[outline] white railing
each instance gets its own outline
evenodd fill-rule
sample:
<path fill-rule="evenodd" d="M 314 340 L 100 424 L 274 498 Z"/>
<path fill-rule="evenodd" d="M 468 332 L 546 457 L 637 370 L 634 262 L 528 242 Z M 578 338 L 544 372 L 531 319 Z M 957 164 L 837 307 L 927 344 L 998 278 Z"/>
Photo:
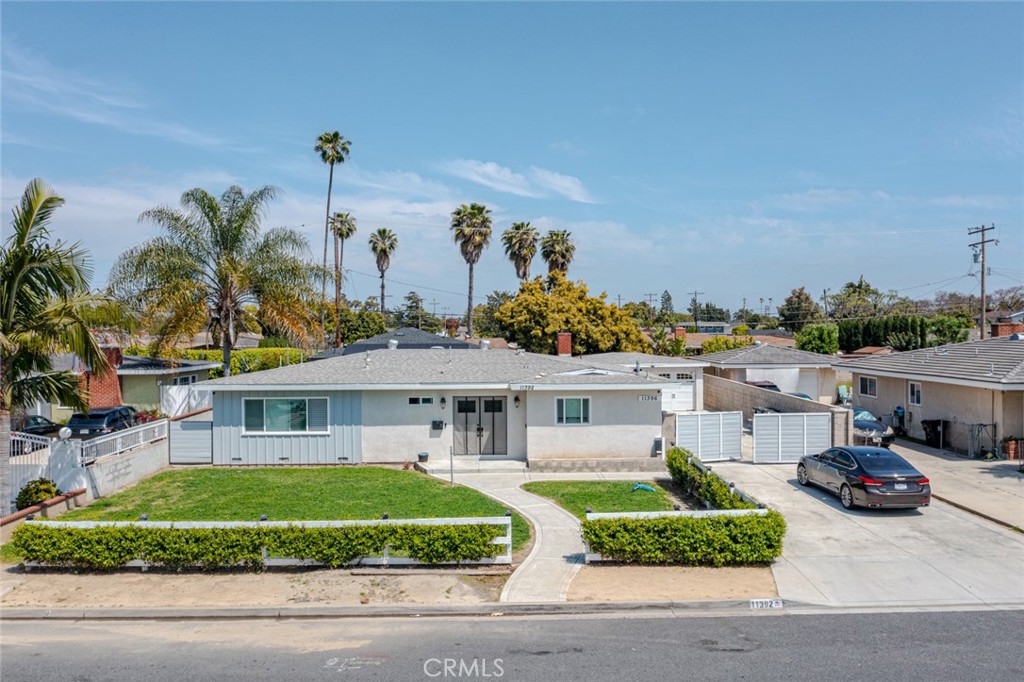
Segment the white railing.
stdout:
<path fill-rule="evenodd" d="M 101 457 L 118 454 L 167 437 L 168 431 L 168 423 L 166 418 L 134 427 L 87 440 L 79 441 L 81 445 L 81 461 L 83 465 L 90 464 Z"/>
<path fill-rule="evenodd" d="M 10 453 L 11 457 L 19 457 L 40 452 L 45 449 L 49 448 L 51 439 L 46 436 L 42 436 L 19 432 L 11 432 L 11 448 Z M 44 457 L 48 457 L 48 451 L 42 454 Z"/>
<path fill-rule="evenodd" d="M 176 529 L 199 528 L 205 529 L 255 527 L 269 528 L 276 527 L 329 528 L 359 526 L 394 525 L 418 525 L 425 526 L 448 525 L 479 525 L 502 526 L 505 534 L 492 540 L 491 544 L 504 546 L 504 552 L 494 557 L 458 562 L 463 565 L 486 564 L 510 565 L 512 561 L 512 516 L 494 517 L 468 517 L 446 518 L 360 520 L 292 521 L 120 521 L 40 521 L 30 520 L 25 523 L 44 523 L 46 527 L 85 528 L 137 526 L 147 528 L 163 528 Z M 399 565 L 418 565 L 423 563 L 413 558 L 392 556 L 386 546 L 381 556 L 361 557 L 353 561 L 350 565 L 376 565 L 385 567 Z M 264 566 L 317 566 L 323 563 L 314 560 L 283 557 L 279 558 L 270 558 L 265 547 L 263 553 Z M 146 567 L 152 565 L 145 561 L 136 559 L 123 564 L 129 567 Z M 26 567 L 43 565 L 35 562 L 25 562 Z"/>

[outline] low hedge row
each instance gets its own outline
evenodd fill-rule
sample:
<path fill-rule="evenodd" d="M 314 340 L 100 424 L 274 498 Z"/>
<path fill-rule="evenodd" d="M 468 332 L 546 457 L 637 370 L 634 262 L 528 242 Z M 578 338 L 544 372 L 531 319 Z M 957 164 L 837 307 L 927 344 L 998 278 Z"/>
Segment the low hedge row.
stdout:
<path fill-rule="evenodd" d="M 781 515 L 773 510 L 762 515 L 693 517 L 689 516 L 672 516 L 647 519 L 611 518 L 588 520 L 583 523 L 583 536 L 591 551 L 601 554 L 604 558 L 627 563 L 701 565 L 713 566 L 769 564 L 781 554 L 786 525 Z"/>
<path fill-rule="evenodd" d="M 363 556 L 381 556 L 387 547 L 425 563 L 448 563 L 494 557 L 504 548 L 491 542 L 504 533 L 504 527 L 491 525 L 386 525 L 307 528 L 292 525 L 284 527 L 166 528 L 133 525 L 85 528 L 29 523 L 17 528 L 11 542 L 25 560 L 53 566 L 111 570 L 138 558 L 159 567 L 182 569 L 196 567 L 208 570 L 241 565 L 255 570 L 263 564 L 262 551 L 265 547 L 270 555 L 319 561 L 330 567 L 341 567 Z"/>
<path fill-rule="evenodd" d="M 714 509 L 752 509 L 758 506 L 745 500 L 729 488 L 728 484 L 713 472 L 702 469 L 694 463 L 694 455 L 687 450 L 679 447 L 673 447 L 666 453 L 667 467 L 673 480 L 681 489 L 707 503 Z"/>

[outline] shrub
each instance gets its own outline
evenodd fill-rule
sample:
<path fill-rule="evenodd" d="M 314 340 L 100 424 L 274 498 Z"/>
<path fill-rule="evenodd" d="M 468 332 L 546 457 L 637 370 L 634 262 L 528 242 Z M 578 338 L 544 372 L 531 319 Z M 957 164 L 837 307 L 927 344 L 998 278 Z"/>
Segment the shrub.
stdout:
<path fill-rule="evenodd" d="M 729 488 L 728 484 L 713 472 L 700 468 L 695 464 L 693 455 L 689 451 L 679 447 L 673 447 L 666 453 L 667 467 L 674 482 L 688 494 L 708 503 L 714 509 L 755 509 L 757 505 L 745 500 L 738 494 Z"/>
<path fill-rule="evenodd" d="M 343 566 L 360 557 L 381 555 L 386 547 L 426 563 L 452 563 L 496 556 L 503 548 L 491 542 L 505 530 L 501 526 L 481 525 L 447 525 L 425 526 L 407 524 L 304 528 L 299 526 L 204 528 L 165 528 L 136 525 L 89 527 L 54 526 L 43 523 L 24 524 L 14 532 L 12 544 L 25 560 L 54 566 L 93 569 L 117 568 L 137 558 L 156 566 L 179 569 L 193 567 L 209 570 L 240 565 L 253 569 L 261 567 L 263 547 L 272 555 L 317 560 L 331 567 Z"/>
<path fill-rule="evenodd" d="M 21 510 L 40 503 L 62 494 L 53 481 L 45 478 L 40 478 L 28 482 L 19 492 L 16 498 L 16 509 Z"/>

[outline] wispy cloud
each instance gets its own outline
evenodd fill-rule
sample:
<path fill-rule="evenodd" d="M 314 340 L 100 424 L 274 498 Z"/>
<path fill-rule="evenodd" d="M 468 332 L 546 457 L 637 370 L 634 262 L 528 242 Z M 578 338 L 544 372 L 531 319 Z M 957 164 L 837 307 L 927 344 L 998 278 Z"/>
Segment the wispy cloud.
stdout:
<path fill-rule="evenodd" d="M 152 112 L 152 106 L 144 94 L 123 86 L 64 71 L 38 56 L 22 51 L 8 40 L 4 42 L 2 78 L 7 106 L 19 106 L 31 111 L 40 111 L 90 124 L 109 127 L 131 134 L 154 137 L 194 146 L 222 145 L 224 141 L 179 122 L 163 120 Z"/>
<path fill-rule="evenodd" d="M 856 190 L 843 190 L 826 188 L 824 189 L 811 189 L 801 192 L 775 195 L 771 195 L 761 202 L 757 202 L 757 206 L 804 212 L 813 211 L 852 204 L 861 198 L 861 193 Z"/>
<path fill-rule="evenodd" d="M 1022 203 L 1021 197 L 1013 197 L 993 195 L 950 195 L 930 199 L 928 203 L 935 206 L 962 209 L 981 209 L 992 210 L 1008 208 Z"/>
<path fill-rule="evenodd" d="M 532 166 L 524 172 L 518 172 L 494 162 L 486 162 L 469 159 L 459 159 L 438 164 L 442 171 L 456 177 L 499 191 L 525 197 L 538 198 L 556 194 L 579 203 L 597 203 L 586 190 L 581 180 L 573 176 L 563 174 L 543 168 Z"/>

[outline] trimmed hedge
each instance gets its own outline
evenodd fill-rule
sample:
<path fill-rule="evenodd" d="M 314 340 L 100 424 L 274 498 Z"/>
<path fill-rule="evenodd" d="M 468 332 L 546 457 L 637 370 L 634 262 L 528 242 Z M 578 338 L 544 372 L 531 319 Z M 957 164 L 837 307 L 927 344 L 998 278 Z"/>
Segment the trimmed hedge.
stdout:
<path fill-rule="evenodd" d="M 693 455 L 689 451 L 679 447 L 673 447 L 666 453 L 667 467 L 674 482 L 683 490 L 707 503 L 714 509 L 757 509 L 757 505 L 744 500 L 729 488 L 728 484 L 712 472 L 699 468 L 693 461 Z"/>
<path fill-rule="evenodd" d="M 612 560 L 628 563 L 700 565 L 715 566 L 769 564 L 781 554 L 786 525 L 780 513 L 771 510 L 764 514 L 733 516 L 666 516 L 647 519 L 607 518 L 589 520 L 582 522 L 583 536 L 590 550 Z M 682 490 L 706 502 L 714 509 L 723 510 L 755 509 L 757 505 L 743 499 L 729 488 L 728 484 L 712 472 L 698 467 L 693 461 L 693 454 L 682 448 L 673 447 L 666 455 L 668 469 L 674 481 Z"/>
<path fill-rule="evenodd" d="M 261 348 L 252 349 L 235 349 L 231 351 L 230 362 L 232 375 L 265 370 L 291 364 L 298 364 L 308 359 L 309 355 L 308 351 L 296 348 L 279 347 Z M 170 350 L 165 353 L 166 357 L 180 359 L 206 361 L 221 363 L 223 359 L 222 350 Z M 126 354 L 132 355 L 151 356 L 151 349 L 140 346 L 132 346 L 125 349 Z M 222 368 L 211 369 L 209 378 L 213 379 L 223 377 Z"/>
<path fill-rule="evenodd" d="M 179 569 L 197 567 L 206 570 L 240 566 L 256 569 L 263 565 L 262 550 L 265 546 L 270 555 L 315 560 L 333 568 L 343 566 L 362 556 L 381 556 L 386 546 L 425 563 L 449 563 L 493 557 L 503 550 L 503 546 L 490 543 L 505 532 L 501 525 L 447 525 L 425 526 L 407 524 L 307 528 L 291 525 L 282 527 L 164 528 L 135 525 L 82 528 L 31 523 L 19 527 L 13 535 L 12 544 L 25 560 L 53 566 L 89 569 L 110 569 L 120 567 L 132 560 L 141 559 L 155 566 Z"/>
<path fill-rule="evenodd" d="M 713 566 L 769 564 L 781 553 L 786 524 L 778 512 L 770 511 L 764 515 L 702 517 L 672 516 L 648 519 L 610 518 L 590 520 L 583 523 L 583 536 L 591 551 L 601 554 L 605 558 L 627 563 L 702 565 Z"/>

